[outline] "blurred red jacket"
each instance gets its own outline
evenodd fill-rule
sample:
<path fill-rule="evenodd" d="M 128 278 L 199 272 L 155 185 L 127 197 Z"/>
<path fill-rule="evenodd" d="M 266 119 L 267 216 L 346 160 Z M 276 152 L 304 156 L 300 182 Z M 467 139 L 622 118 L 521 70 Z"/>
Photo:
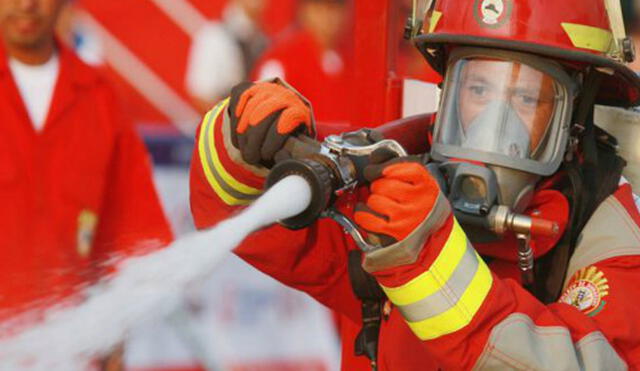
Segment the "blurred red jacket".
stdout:
<path fill-rule="evenodd" d="M 164 245 L 172 239 L 172 233 L 160 205 L 151 177 L 150 159 L 143 144 L 130 123 L 121 113 L 111 89 L 95 70 L 81 62 L 71 51 L 59 48 L 60 69 L 44 130 L 39 133 L 35 131 L 10 71 L 4 51 L 0 51 L 0 227 L 0 320 L 29 308 L 42 305 L 74 293 L 79 286 L 95 280 L 112 268 L 106 264 L 108 259 Z"/>

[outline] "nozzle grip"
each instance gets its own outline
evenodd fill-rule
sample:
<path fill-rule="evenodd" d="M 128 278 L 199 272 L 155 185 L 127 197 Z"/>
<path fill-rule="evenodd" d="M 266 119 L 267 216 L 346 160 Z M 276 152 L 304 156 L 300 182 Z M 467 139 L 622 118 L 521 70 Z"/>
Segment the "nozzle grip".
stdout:
<path fill-rule="evenodd" d="M 290 136 L 286 141 L 283 147 L 286 151 L 290 153 L 292 159 L 293 158 L 300 159 L 309 157 L 320 152 L 321 146 L 319 142 L 312 138 L 305 135 L 300 135 L 298 136 Z"/>

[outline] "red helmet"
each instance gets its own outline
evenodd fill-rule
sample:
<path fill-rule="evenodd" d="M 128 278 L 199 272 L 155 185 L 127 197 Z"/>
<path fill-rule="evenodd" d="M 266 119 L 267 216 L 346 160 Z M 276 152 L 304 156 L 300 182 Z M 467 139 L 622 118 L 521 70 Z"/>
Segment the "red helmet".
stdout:
<path fill-rule="evenodd" d="M 625 106 L 640 105 L 640 78 L 620 61 L 633 59 L 632 44 L 629 39 L 614 38 L 614 31 L 619 32 L 615 22 L 611 22 L 607 7 L 615 1 L 605 0 L 436 0 L 424 34 L 415 37 L 416 44 L 433 67 L 443 74 L 449 53 L 456 45 L 462 45 L 518 51 L 552 58 L 575 70 L 583 70 L 590 66 L 600 67 L 607 75 L 600 88 L 596 100 L 598 104 Z"/>

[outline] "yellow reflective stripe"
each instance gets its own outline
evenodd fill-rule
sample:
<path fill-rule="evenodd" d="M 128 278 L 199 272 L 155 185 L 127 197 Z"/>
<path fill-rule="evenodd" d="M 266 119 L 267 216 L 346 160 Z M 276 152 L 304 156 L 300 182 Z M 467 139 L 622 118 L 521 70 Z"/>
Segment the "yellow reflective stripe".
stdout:
<path fill-rule="evenodd" d="M 206 114 L 201 129 L 201 133 L 198 147 L 202 168 L 206 178 L 210 185 L 214 190 L 214 191 L 227 205 L 236 205 L 240 204 L 241 200 L 227 194 L 222 188 L 215 178 L 207 161 L 207 155 L 205 147 L 205 141 L 209 139 L 207 137 L 208 131 L 205 129 L 208 129 L 207 123 L 210 122 L 211 116 L 213 114 L 217 115 L 219 111 L 219 104 Z M 215 153 L 215 150 L 210 151 Z"/>
<path fill-rule="evenodd" d="M 486 264 L 472 247 L 468 245 L 467 237 L 454 217 L 452 230 L 442 250 L 428 270 L 404 285 L 392 288 L 382 287 L 390 300 L 399 307 L 413 332 L 422 340 L 432 339 L 458 331 L 470 323 L 486 298 L 493 283 L 493 277 Z"/>
<path fill-rule="evenodd" d="M 224 168 L 219 159 L 215 145 L 215 124 L 219 115 L 228 104 L 229 100 L 228 98 L 219 103 L 210 111 L 205 116 L 201 130 L 200 139 L 198 145 L 199 154 L 203 170 L 208 181 L 218 196 L 228 205 L 242 205 L 250 203 L 252 200 L 244 199 L 240 199 L 226 192 L 216 178 L 214 172 L 231 188 L 243 194 L 252 195 L 260 194 L 261 190 L 249 186 L 239 182 L 230 175 Z M 212 169 L 207 159 L 209 154 L 213 167 Z M 209 151 L 207 154 L 207 147 L 209 147 Z"/>
<path fill-rule="evenodd" d="M 419 301 L 441 289 L 452 275 L 462 258 L 467 247 L 467 239 L 465 234 L 454 217 L 454 223 L 449 237 L 446 242 L 444 247 L 428 271 L 425 272 L 402 286 L 391 288 L 382 286 L 383 289 L 387 296 L 395 305 L 400 306 L 408 305 Z"/>
<path fill-rule="evenodd" d="M 432 33 L 434 31 L 442 16 L 442 12 L 433 10 L 432 15 L 429 24 L 429 28 L 428 33 Z"/>
<path fill-rule="evenodd" d="M 592 50 L 604 53 L 608 52 L 610 50 L 613 37 L 612 33 L 608 30 L 586 25 L 562 22 L 561 25 L 575 47 Z"/>
<path fill-rule="evenodd" d="M 244 184 L 238 181 L 229 174 L 223 166 L 215 150 L 215 122 L 219 113 L 223 111 L 227 106 L 229 102 L 229 97 L 219 104 L 220 107 L 214 116 L 210 129 L 211 135 L 207 135 L 210 141 L 210 148 L 212 149 L 211 153 L 215 168 L 224 181 L 237 191 L 245 194 L 254 195 L 262 193 L 262 190 Z"/>
<path fill-rule="evenodd" d="M 493 283 L 493 278 L 491 273 L 487 266 L 476 253 L 476 256 L 480 263 L 477 271 L 474 277 L 459 301 L 450 309 L 438 315 L 416 322 L 407 322 L 412 331 L 422 340 L 429 340 L 458 331 L 468 325 L 476 315 L 480 307 L 486 298 Z"/>

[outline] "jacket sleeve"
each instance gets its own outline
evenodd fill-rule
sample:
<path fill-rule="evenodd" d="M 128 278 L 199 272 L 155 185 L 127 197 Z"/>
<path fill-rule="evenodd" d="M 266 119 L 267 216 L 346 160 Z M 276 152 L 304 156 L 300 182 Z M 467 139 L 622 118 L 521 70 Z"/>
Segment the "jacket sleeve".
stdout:
<path fill-rule="evenodd" d="M 640 230 L 637 209 L 627 212 L 616 194 L 610 197 L 598 210 L 584 229 L 581 241 L 571 262 L 564 292 L 558 303 L 544 305 L 512 279 L 499 279 L 488 267 L 471 245 L 455 218 L 449 212 L 443 227 L 429 237 L 416 263 L 390 268 L 375 274 L 390 300 L 397 306 L 414 334 L 425 343 L 425 357 L 435 356 L 445 369 L 501 370 L 506 369 L 533 370 L 620 370 L 639 367 L 640 322 L 637 318 L 635 298 L 640 294 Z"/>
<path fill-rule="evenodd" d="M 160 203 L 152 180 L 151 161 L 145 146 L 131 124 L 122 114 L 114 100 L 110 100 L 109 110 L 113 131 L 111 156 L 107 169 L 106 183 L 102 209 L 100 210 L 94 243 L 95 261 L 102 268 L 113 269 L 113 267 L 105 267 L 103 263 L 114 257 L 119 258 L 125 256 L 141 254 L 164 246 L 171 242 L 173 235 Z"/>
<path fill-rule="evenodd" d="M 331 221 L 321 220 L 310 227 L 296 231 L 289 230 L 279 225 L 274 225 L 254 233 L 247 237 L 244 242 L 234 250 L 237 255 L 261 271 L 289 286 L 307 293 L 323 304 L 356 320 L 360 319 L 359 306 L 350 286 L 347 270 L 347 249 L 344 235 L 337 225 Z M 230 128 L 227 110 L 228 99 L 221 102 L 206 114 L 197 132 L 196 143 L 192 159 L 190 179 L 190 196 L 191 208 L 197 228 L 207 228 L 231 216 L 250 203 L 261 194 L 267 170 L 249 165 L 243 161 L 239 152 L 230 142 Z"/>

